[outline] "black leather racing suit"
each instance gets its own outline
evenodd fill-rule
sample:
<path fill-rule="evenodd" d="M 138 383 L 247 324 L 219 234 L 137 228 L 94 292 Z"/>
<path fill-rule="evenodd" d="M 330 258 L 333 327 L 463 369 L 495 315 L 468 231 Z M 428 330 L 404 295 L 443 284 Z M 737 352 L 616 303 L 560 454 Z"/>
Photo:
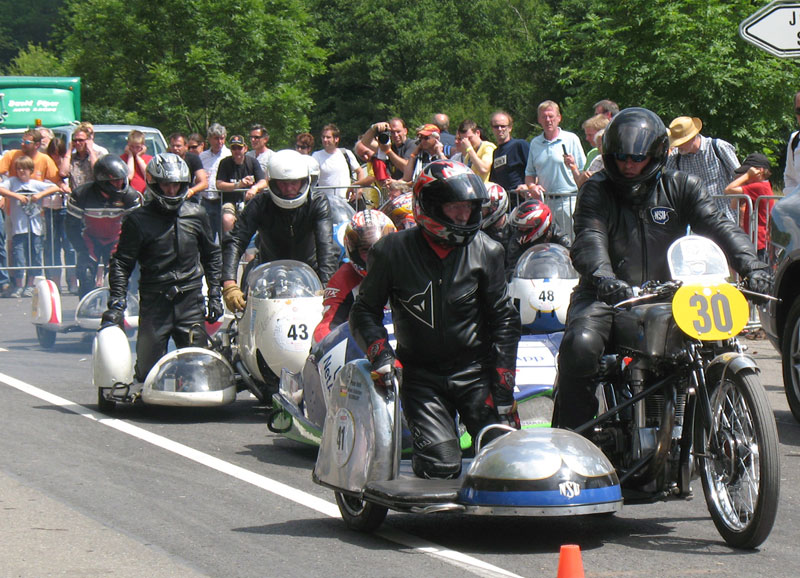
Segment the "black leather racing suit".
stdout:
<path fill-rule="evenodd" d="M 734 269 L 742 275 L 766 266 L 758 261 L 747 236 L 735 224 L 724 217 L 696 177 L 678 171 L 666 171 L 655 183 L 646 199 L 635 205 L 625 200 L 616 192 L 614 183 L 602 171 L 592 176 L 583 186 L 573 217 L 575 234 L 571 255 L 573 264 L 580 275 L 580 281 L 572 296 L 567 319 L 567 324 L 558 359 L 557 401 L 553 421 L 560 427 L 574 428 L 593 418 L 597 408 L 594 387 L 600 358 L 609 340 L 613 324 L 613 308 L 598 299 L 595 284 L 600 277 L 615 277 L 635 286 L 649 280 L 669 280 L 670 276 L 667 260 L 667 250 L 671 243 L 686 234 L 688 224 L 694 233 L 712 238 L 723 249 Z"/>
<path fill-rule="evenodd" d="M 457 410 L 471 435 L 475 436 L 482 427 L 499 421 L 496 411 L 485 404 L 496 367 L 515 371 L 521 320 L 510 299 L 503 273 L 503 251 L 500 245 L 481 232 L 467 245 L 454 248 L 442 259 L 433 251 L 420 226 L 383 237 L 371 249 L 368 260 L 368 270 L 350 314 L 350 329 L 360 347 L 366 352 L 370 345 L 388 337 L 382 322 L 384 303 L 390 301 L 397 344 L 396 354 L 403 367 L 401 402 L 414 439 L 413 467 L 417 475 L 435 477 L 456 476 L 460 470 L 460 452 L 453 420 Z"/>
<path fill-rule="evenodd" d="M 67 206 L 68 217 L 66 221 L 66 230 L 68 238 L 77 253 L 76 267 L 79 284 L 79 294 L 81 298 L 95 287 L 95 278 L 99 263 L 108 263 L 109 256 L 113 251 L 119 237 L 122 220 L 131 211 L 141 205 L 141 195 L 130 186 L 121 192 L 113 195 L 108 195 L 102 191 L 99 185 L 93 181 L 77 187 L 69 196 Z"/>
<path fill-rule="evenodd" d="M 337 269 L 340 250 L 333 239 L 330 206 L 324 194 L 310 195 L 307 201 L 297 209 L 283 209 L 274 203 L 270 194 L 266 191 L 255 196 L 244 208 L 231 234 L 223 240 L 223 261 L 222 280 L 236 280 L 237 267 L 241 256 L 255 233 L 258 232 L 258 263 L 264 263 L 281 259 L 290 259 L 303 262 L 313 267 L 324 287 Z"/>
<path fill-rule="evenodd" d="M 166 353 L 169 337 L 173 338 L 178 348 L 190 345 L 205 346 L 204 333 L 194 326 L 204 324 L 204 297 L 202 293 L 202 279 L 204 275 L 209 288 L 220 286 L 221 254 L 219 247 L 213 240 L 209 218 L 200 204 L 184 202 L 176 211 L 165 210 L 157 201 L 153 200 L 128 215 L 123 224 L 117 248 L 111 259 L 109 276 L 110 301 L 125 299 L 130 275 L 138 260 L 141 272 L 139 287 L 139 322 L 137 346 L 136 379 L 142 382 L 154 364 Z"/>

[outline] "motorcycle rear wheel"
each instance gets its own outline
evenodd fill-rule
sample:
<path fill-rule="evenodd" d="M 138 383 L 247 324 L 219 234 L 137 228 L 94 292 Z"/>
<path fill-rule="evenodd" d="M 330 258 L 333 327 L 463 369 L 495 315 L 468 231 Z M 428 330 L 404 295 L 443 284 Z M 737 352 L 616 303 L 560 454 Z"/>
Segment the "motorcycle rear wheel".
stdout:
<path fill-rule="evenodd" d="M 772 410 L 757 374 L 750 369 L 728 374 L 718 383 L 709 383 L 712 418 L 711 434 L 719 440 L 719 449 L 715 454 L 709 443 L 710 437 L 703 424 L 700 410 L 695 413 L 695 448 L 700 449 L 698 468 L 708 509 L 718 531 L 728 544 L 736 548 L 754 549 L 765 541 L 772 529 L 776 516 L 779 497 L 780 481 L 777 428 Z"/>
<path fill-rule="evenodd" d="M 371 532 L 377 529 L 383 522 L 388 512 L 388 509 L 352 496 L 347 495 L 340 492 L 335 492 L 335 498 L 342 517 L 348 528 L 362 532 Z"/>

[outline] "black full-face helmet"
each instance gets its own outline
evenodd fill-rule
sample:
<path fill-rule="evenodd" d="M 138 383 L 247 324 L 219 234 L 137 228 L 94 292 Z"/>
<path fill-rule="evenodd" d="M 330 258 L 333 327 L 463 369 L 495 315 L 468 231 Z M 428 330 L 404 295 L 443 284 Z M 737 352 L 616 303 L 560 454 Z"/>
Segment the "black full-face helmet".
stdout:
<path fill-rule="evenodd" d="M 667 159 L 669 147 L 668 133 L 663 121 L 652 111 L 642 108 L 628 108 L 617 114 L 606 128 L 603 138 L 603 163 L 608 176 L 617 186 L 617 190 L 630 202 L 636 203 L 645 199 L 660 176 Z M 650 161 L 636 177 L 627 177 L 621 173 L 615 161 L 624 159 L 630 156 L 635 160 L 649 157 Z"/>
<path fill-rule="evenodd" d="M 160 153 L 151 159 L 146 167 L 147 179 L 147 189 L 164 209 L 172 211 L 177 210 L 186 198 L 191 177 L 189 168 L 185 161 L 178 155 L 171 153 Z M 177 194 L 172 196 L 165 194 L 162 184 L 175 183 L 180 185 Z"/>
<path fill-rule="evenodd" d="M 416 223 L 426 231 L 434 240 L 443 245 L 454 246 L 468 244 L 480 229 L 482 216 L 481 206 L 489 200 L 483 181 L 463 163 L 447 160 L 437 160 L 424 166 L 413 185 L 413 207 Z M 454 222 L 444 214 L 442 207 L 445 203 L 469 201 L 472 205 L 469 217 L 466 223 L 462 225 Z"/>
<path fill-rule="evenodd" d="M 102 191 L 108 195 L 117 195 L 124 191 L 128 186 L 128 165 L 119 157 L 112 154 L 107 154 L 100 158 L 95 164 L 93 170 L 94 179 Z M 118 189 L 110 182 L 116 180 L 123 180 L 122 187 Z"/>

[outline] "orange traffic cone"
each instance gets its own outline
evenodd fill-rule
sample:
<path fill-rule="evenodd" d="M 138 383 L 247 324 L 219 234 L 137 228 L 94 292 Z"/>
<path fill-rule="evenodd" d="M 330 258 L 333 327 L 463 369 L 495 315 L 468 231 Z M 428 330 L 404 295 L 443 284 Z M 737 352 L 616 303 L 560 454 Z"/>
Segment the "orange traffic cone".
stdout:
<path fill-rule="evenodd" d="M 585 578 L 580 549 L 579 545 L 562 545 L 560 549 L 560 554 L 557 578 Z"/>

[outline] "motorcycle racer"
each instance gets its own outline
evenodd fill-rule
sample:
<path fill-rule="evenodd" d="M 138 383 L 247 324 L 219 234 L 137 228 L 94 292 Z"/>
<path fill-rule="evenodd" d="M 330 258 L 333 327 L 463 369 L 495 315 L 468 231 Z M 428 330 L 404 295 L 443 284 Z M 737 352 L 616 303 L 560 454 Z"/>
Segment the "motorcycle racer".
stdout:
<path fill-rule="evenodd" d="M 520 318 L 510 299 L 503 272 L 503 248 L 480 231 L 481 207 L 487 197 L 483 181 L 464 165 L 450 160 L 438 160 L 425 165 L 413 184 L 414 212 L 418 226 L 382 238 L 372 248 L 368 257 L 368 270 L 350 314 L 350 331 L 366 354 L 378 380 L 394 373 L 395 357 L 403 366 L 401 402 L 413 436 L 412 468 L 419 477 L 440 478 L 457 477 L 461 470 L 461 455 L 454 419 L 456 411 L 473 437 L 483 426 L 503 422 L 520 427 L 513 396 L 517 346 L 520 336 Z M 392 308 L 397 351 L 392 351 L 383 322 L 383 309 L 388 299 Z"/>
<path fill-rule="evenodd" d="M 344 241 L 349 262 L 343 264 L 332 277 L 325 288 L 323 303 L 323 318 L 314 330 L 312 346 L 319 342 L 336 327 L 347 320 L 354 300 L 358 293 L 360 285 L 367 273 L 367 256 L 370 249 L 380 238 L 397 230 L 388 217 L 379 211 L 370 209 L 356 213 L 346 227 Z"/>
<path fill-rule="evenodd" d="M 768 292 L 770 278 L 766 264 L 757 260 L 753 247 L 741 229 L 722 215 L 698 178 L 682 172 L 664 169 L 669 145 L 666 127 L 656 114 L 644 108 L 628 108 L 614 117 L 603 136 L 603 158 L 605 169 L 593 175 L 582 187 L 580 200 L 574 214 L 575 239 L 571 251 L 572 263 L 580 275 L 580 281 L 572 296 L 567 317 L 568 321 L 558 358 L 558 374 L 553 422 L 560 427 L 574 428 L 593 418 L 598 407 L 594 392 L 600 359 L 611 335 L 614 319 L 613 304 L 633 295 L 631 287 L 649 280 L 670 279 L 666 250 L 673 241 L 684 235 L 689 225 L 695 233 L 710 237 L 721 246 L 733 268 L 748 281 L 751 289 L 760 292 Z"/>
<path fill-rule="evenodd" d="M 99 263 L 107 263 L 110 255 L 116 246 L 120 233 L 122 220 L 130 211 L 141 206 L 142 196 L 130 186 L 128 180 L 128 167 L 122 159 L 113 155 L 105 155 L 96 162 L 93 168 L 94 181 L 81 185 L 70 194 L 67 204 L 68 217 L 66 223 L 67 235 L 77 254 L 76 268 L 79 285 L 79 294 L 81 298 L 96 287 L 96 276 Z"/>
<path fill-rule="evenodd" d="M 146 167 L 147 190 L 151 198 L 145 205 L 131 212 L 122 225 L 118 246 L 111 258 L 109 276 L 110 294 L 107 311 L 102 316 L 102 327 L 112 324 L 122 326 L 129 278 L 137 262 L 142 270 L 139 286 L 140 304 L 135 376 L 138 381 L 143 382 L 151 368 L 166 352 L 169 339 L 173 338 L 177 347 L 205 346 L 205 334 L 195 329 L 205 321 L 216 322 L 223 313 L 220 283 L 221 256 L 219 247 L 213 240 L 208 216 L 202 205 L 185 202 L 191 177 L 186 162 L 174 153 L 160 153 L 151 160 Z M 202 292 L 203 275 L 208 285 L 208 299 L 206 305 Z"/>

